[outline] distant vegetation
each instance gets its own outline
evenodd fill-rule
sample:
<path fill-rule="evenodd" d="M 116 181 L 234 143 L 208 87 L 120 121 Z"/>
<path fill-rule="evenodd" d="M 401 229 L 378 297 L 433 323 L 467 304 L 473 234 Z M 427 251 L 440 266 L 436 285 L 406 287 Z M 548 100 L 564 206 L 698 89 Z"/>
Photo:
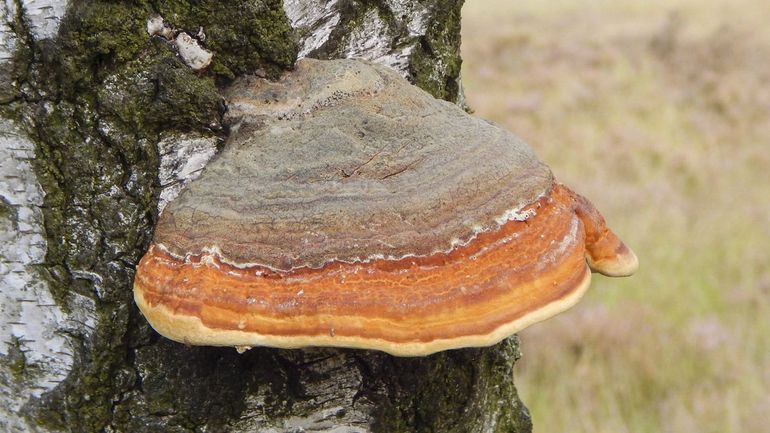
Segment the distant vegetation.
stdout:
<path fill-rule="evenodd" d="M 464 8 L 463 77 L 468 102 L 478 116 L 495 121 L 523 137 L 552 168 L 556 177 L 591 199 L 604 214 L 612 228 L 637 252 L 642 267 L 636 276 L 623 280 L 595 276 L 592 290 L 576 309 L 522 332 L 524 357 L 518 369 L 517 383 L 523 399 L 532 412 L 536 433 L 696 433 L 768 433 L 770 424 L 770 26 L 770 9 L 764 1 L 675 0 L 671 1 L 469 0 Z"/>

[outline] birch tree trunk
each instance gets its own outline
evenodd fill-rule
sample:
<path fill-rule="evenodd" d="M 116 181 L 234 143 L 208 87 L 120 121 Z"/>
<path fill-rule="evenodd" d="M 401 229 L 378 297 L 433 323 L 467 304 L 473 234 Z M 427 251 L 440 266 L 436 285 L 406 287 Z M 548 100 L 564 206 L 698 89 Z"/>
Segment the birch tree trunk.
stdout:
<path fill-rule="evenodd" d="M 135 266 L 148 244 L 159 209 L 205 166 L 221 147 L 228 130 L 221 120 L 225 107 L 219 93 L 235 76 L 249 73 L 275 78 L 299 57 L 363 57 L 392 66 L 434 96 L 462 104 L 459 46 L 461 0 L 346 0 L 156 1 L 118 2 L 34 0 L 0 1 L 0 391 L 0 432 L 320 432 L 530 432 L 528 410 L 518 400 L 511 371 L 519 353 L 515 337 L 491 348 L 450 351 L 423 358 L 397 358 L 376 352 L 328 349 L 286 350 L 259 348 L 240 355 L 230 348 L 188 347 L 157 336 L 133 305 L 131 287 Z"/>

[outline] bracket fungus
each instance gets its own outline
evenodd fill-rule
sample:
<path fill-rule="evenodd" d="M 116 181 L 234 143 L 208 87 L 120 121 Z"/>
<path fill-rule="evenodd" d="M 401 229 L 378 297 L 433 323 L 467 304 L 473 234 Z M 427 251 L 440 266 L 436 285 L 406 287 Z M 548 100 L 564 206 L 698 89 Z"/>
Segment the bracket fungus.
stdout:
<path fill-rule="evenodd" d="M 165 337 L 188 344 L 238 347 L 265 346 L 289 348 L 328 346 L 374 349 L 401 356 L 420 356 L 447 349 L 491 345 L 535 322 L 551 317 L 575 304 L 589 286 L 591 270 L 610 276 L 629 276 L 638 267 L 635 255 L 606 227 L 603 218 L 588 201 L 557 182 L 526 144 L 500 127 L 470 116 L 453 104 L 433 98 L 388 68 L 359 60 L 320 61 L 307 59 L 299 61 L 294 71 L 275 83 L 254 77 L 241 79 L 226 94 L 232 133 L 225 148 L 161 214 L 149 249 L 138 266 L 134 286 L 135 300 L 151 325 Z"/>

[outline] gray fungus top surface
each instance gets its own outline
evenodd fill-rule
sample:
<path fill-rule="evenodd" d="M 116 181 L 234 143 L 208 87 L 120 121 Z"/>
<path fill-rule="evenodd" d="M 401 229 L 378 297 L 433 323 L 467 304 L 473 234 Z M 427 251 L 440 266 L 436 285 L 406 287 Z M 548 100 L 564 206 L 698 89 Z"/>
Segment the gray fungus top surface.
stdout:
<path fill-rule="evenodd" d="M 553 182 L 551 172 L 520 139 L 499 127 L 469 115 L 455 105 L 432 97 L 387 68 L 359 60 L 324 61 L 303 59 L 292 72 L 276 83 L 250 76 L 234 84 L 226 94 L 232 131 L 224 150 L 162 213 L 153 240 L 176 255 L 195 254 L 216 248 L 228 262 L 261 265 L 283 270 L 304 267 L 319 267 L 331 261 L 351 261 L 430 254 L 469 240 L 475 233 L 496 228 L 505 212 L 528 205 L 550 190 Z"/>

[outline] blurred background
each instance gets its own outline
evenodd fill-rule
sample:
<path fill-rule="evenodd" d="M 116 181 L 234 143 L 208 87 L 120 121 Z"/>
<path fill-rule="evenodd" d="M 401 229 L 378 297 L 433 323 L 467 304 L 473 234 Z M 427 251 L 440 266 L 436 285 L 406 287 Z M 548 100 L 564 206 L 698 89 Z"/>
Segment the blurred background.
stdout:
<path fill-rule="evenodd" d="M 492 120 L 524 138 L 562 181 L 594 202 L 612 227 L 640 257 L 641 268 L 635 277 L 613 280 L 595 274 L 592 289 L 575 309 L 521 332 L 523 357 L 517 368 L 517 385 L 532 414 L 536 433 L 587 432 L 719 432 L 770 432 L 770 4 L 765 0 L 516 0 L 467 0 L 463 13 L 463 78 L 468 103 L 478 116 Z"/>

